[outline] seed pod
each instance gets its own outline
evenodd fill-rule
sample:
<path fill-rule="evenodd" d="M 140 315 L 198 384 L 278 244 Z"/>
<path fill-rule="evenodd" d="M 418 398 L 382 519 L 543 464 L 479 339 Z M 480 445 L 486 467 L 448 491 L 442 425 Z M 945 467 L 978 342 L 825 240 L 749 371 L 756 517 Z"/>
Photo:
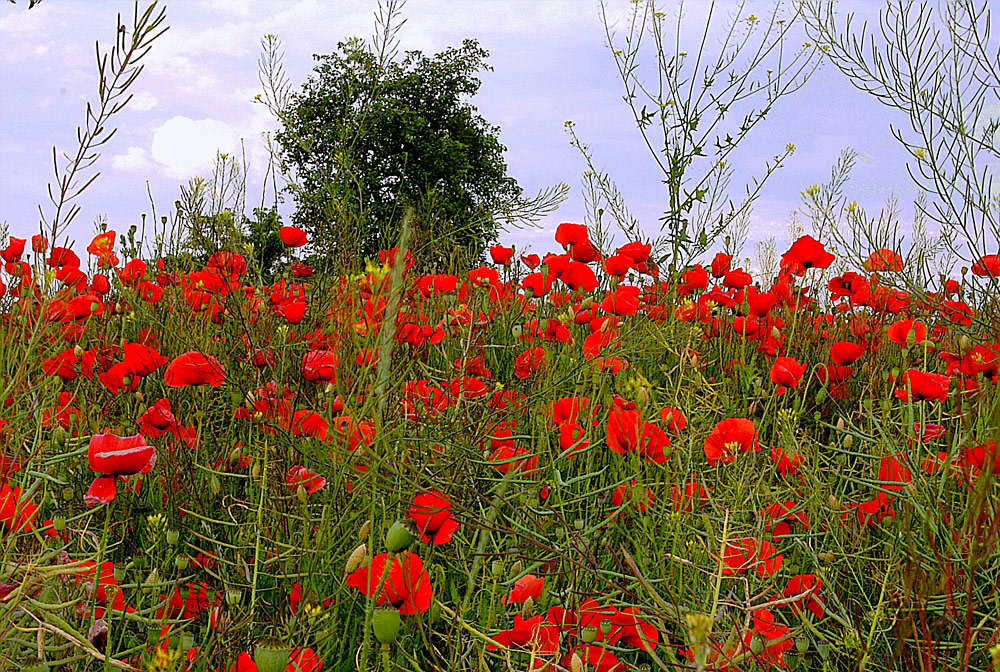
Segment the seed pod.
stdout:
<path fill-rule="evenodd" d="M 372 627 L 377 640 L 384 645 L 388 645 L 392 643 L 397 639 L 401 626 L 401 618 L 399 610 L 390 606 L 383 606 L 375 609 L 372 620 Z"/>
<path fill-rule="evenodd" d="M 390 527 L 385 538 L 385 546 L 389 552 L 396 553 L 404 551 L 410 547 L 418 537 L 418 533 L 415 525 L 411 519 L 401 519 L 394 522 Z"/>
<path fill-rule="evenodd" d="M 257 668 L 258 672 L 283 672 L 289 663 L 290 657 L 290 650 L 288 646 L 273 638 L 269 638 L 260 641 L 256 644 L 253 658 Z"/>

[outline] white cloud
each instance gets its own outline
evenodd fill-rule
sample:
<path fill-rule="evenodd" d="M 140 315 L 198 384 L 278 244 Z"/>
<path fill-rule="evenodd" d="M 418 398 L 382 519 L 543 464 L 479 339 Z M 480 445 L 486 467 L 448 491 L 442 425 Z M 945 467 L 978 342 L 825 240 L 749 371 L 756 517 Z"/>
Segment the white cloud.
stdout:
<path fill-rule="evenodd" d="M 238 135 L 234 129 L 226 123 L 210 118 L 195 120 L 182 116 L 175 116 L 154 131 L 151 150 L 153 159 L 162 166 L 168 176 L 179 179 L 187 179 L 196 175 L 211 172 L 217 152 L 232 153 L 238 146 Z"/>
<path fill-rule="evenodd" d="M 130 146 L 125 153 L 114 156 L 111 160 L 112 166 L 115 170 L 129 172 L 138 172 L 147 170 L 150 166 L 150 163 L 147 152 L 143 148 L 135 146 Z"/>
<path fill-rule="evenodd" d="M 134 111 L 143 112 L 151 110 L 156 106 L 158 101 L 153 95 L 146 91 L 140 91 L 133 96 L 128 106 L 130 110 Z"/>

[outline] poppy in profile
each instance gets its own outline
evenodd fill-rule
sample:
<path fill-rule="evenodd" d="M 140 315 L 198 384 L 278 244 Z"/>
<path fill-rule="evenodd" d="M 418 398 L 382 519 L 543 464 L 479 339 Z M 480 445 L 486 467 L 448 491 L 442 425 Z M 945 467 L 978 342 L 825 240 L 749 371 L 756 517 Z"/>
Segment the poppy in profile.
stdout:
<path fill-rule="evenodd" d="M 368 567 L 363 567 L 353 572 L 347 577 L 346 585 L 354 587 L 370 598 L 375 596 L 377 605 L 388 603 L 399 609 L 402 615 L 424 613 L 430 608 L 433 592 L 429 576 L 419 556 L 409 551 L 395 555 L 392 559 L 391 566 L 387 569 L 388 553 L 383 553 L 374 557 Z M 382 585 L 381 592 L 376 596 L 380 582 Z M 382 578 L 386 570 L 388 574 L 382 583 Z"/>
<path fill-rule="evenodd" d="M 950 379 L 948 375 L 924 372 L 909 368 L 902 376 L 901 381 L 902 388 L 895 391 L 896 398 L 905 401 L 911 401 L 911 391 L 913 401 L 927 400 L 946 401 L 950 383 Z"/>
<path fill-rule="evenodd" d="M 88 447 L 88 462 L 92 471 L 105 475 L 128 475 L 148 471 L 155 463 L 156 455 L 155 448 L 147 444 L 146 440 L 141 434 L 125 437 L 109 434 L 99 434 L 91 437 Z"/>
<path fill-rule="evenodd" d="M 283 243 L 287 246 L 292 247 L 301 247 L 307 243 L 307 233 L 298 227 L 282 226 L 280 230 L 279 234 Z"/>
<path fill-rule="evenodd" d="M 506 266 L 511 265 L 515 251 L 513 246 L 507 247 L 498 244 L 490 247 L 489 250 L 493 262 L 499 265 Z"/>
<path fill-rule="evenodd" d="M 783 394 L 785 388 L 797 388 L 806 369 L 806 364 L 800 363 L 792 357 L 778 357 L 771 366 L 770 371 L 770 378 L 775 384 L 779 386 L 778 393 Z"/>
<path fill-rule="evenodd" d="M 432 491 L 416 495 L 409 509 L 407 517 L 415 522 L 417 529 L 421 534 L 423 543 L 439 545 L 449 542 L 459 527 L 459 523 L 456 518 L 450 513 L 451 503 L 445 496 L 438 492 Z"/>
<path fill-rule="evenodd" d="M 971 268 L 972 273 L 979 277 L 987 277 L 991 278 L 1000 277 L 1000 257 L 995 254 L 981 256 Z"/>
<path fill-rule="evenodd" d="M 501 597 L 501 603 L 505 605 L 514 604 L 524 604 L 527 599 L 530 598 L 537 602 L 540 598 L 545 581 L 544 577 L 540 577 L 532 574 L 527 574 L 516 580 L 513 588 L 506 596 Z"/>
<path fill-rule="evenodd" d="M 177 388 L 207 384 L 214 388 L 220 386 L 225 382 L 226 374 L 222 366 L 214 357 L 195 351 L 190 351 L 180 355 L 170 362 L 164 374 L 164 382 L 169 387 Z"/>
<path fill-rule="evenodd" d="M 837 366 L 848 366 L 853 363 L 865 353 L 867 348 L 863 345 L 849 341 L 839 341 L 831 347 L 830 357 Z"/>

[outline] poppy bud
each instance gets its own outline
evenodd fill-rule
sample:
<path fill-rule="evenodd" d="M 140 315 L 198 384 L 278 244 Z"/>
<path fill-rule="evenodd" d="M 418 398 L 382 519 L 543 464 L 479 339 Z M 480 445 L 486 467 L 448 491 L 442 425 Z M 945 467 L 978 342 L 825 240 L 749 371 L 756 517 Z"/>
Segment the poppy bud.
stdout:
<path fill-rule="evenodd" d="M 151 594 L 155 588 L 155 584 L 159 582 L 159 578 L 157 569 L 153 568 L 143 582 L 142 591 L 147 594 Z"/>
<path fill-rule="evenodd" d="M 373 630 L 377 640 L 384 645 L 388 645 L 395 641 L 401 628 L 401 618 L 399 610 L 393 607 L 385 606 L 376 608 L 373 614 L 372 623 Z"/>
<path fill-rule="evenodd" d="M 290 651 L 288 646 L 273 638 L 270 638 L 260 641 L 256 644 L 253 658 L 257 668 L 258 672 L 283 672 L 290 660 Z"/>
<path fill-rule="evenodd" d="M 534 599 L 529 595 L 525 600 L 522 606 L 521 614 L 522 618 L 527 620 L 531 617 L 534 609 Z"/>
<path fill-rule="evenodd" d="M 960 349 L 963 352 L 970 350 L 971 342 L 967 334 L 962 334 L 959 340 Z"/>
<path fill-rule="evenodd" d="M 345 566 L 345 574 L 350 574 L 360 567 L 367 555 L 367 547 L 365 543 L 362 543 L 356 547 L 348 559 Z"/>
<path fill-rule="evenodd" d="M 394 522 L 390 527 L 385 538 L 385 545 L 388 551 L 392 553 L 396 553 L 404 551 L 408 548 L 416 541 L 418 534 L 414 522 L 410 519 L 402 519 Z"/>
<path fill-rule="evenodd" d="M 512 564 L 510 572 L 510 577 L 513 579 L 519 578 L 521 574 L 522 570 L 522 564 L 519 559 Z"/>
<path fill-rule="evenodd" d="M 570 663 L 570 668 L 571 672 L 584 672 L 585 667 L 583 662 L 578 653 L 573 653 Z"/>
<path fill-rule="evenodd" d="M 366 520 L 359 529 L 358 536 L 362 541 L 366 541 L 368 539 L 370 532 L 370 520 Z"/>
<path fill-rule="evenodd" d="M 849 449 L 853 446 L 853 442 L 854 440 L 853 435 L 849 434 L 844 437 L 842 444 L 844 448 Z"/>
<path fill-rule="evenodd" d="M 144 395 L 141 391 L 137 390 L 136 390 L 134 394 L 135 399 L 140 403 L 144 403 Z"/>
<path fill-rule="evenodd" d="M 296 496 L 300 503 L 304 505 L 307 504 L 307 492 L 305 488 L 302 484 L 299 484 L 296 489 Z"/>
<path fill-rule="evenodd" d="M 221 482 L 216 474 L 212 474 L 209 480 L 209 485 L 211 493 L 215 496 L 219 494 L 221 490 Z"/>

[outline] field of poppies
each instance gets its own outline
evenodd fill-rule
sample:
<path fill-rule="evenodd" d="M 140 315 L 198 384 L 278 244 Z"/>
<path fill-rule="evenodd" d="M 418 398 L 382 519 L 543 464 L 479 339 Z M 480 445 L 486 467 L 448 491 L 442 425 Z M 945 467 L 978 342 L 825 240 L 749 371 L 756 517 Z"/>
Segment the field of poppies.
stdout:
<path fill-rule="evenodd" d="M 754 277 L 724 253 L 675 273 L 655 266 L 648 243 L 598 250 L 584 225 L 561 224 L 550 254 L 523 254 L 497 244 L 490 263 L 458 275 L 419 273 L 407 251 L 388 250 L 355 275 L 321 276 L 297 257 L 307 234 L 285 226 L 286 263 L 276 284 L 262 285 L 239 253 L 219 250 L 197 268 L 178 268 L 174 259 L 120 259 L 115 231 L 98 234 L 83 251 L 11 237 L 1 256 L 0 309 L 0 670 L 546 670 L 550 671 L 840 669 L 1000 670 L 999 448 L 998 313 L 982 293 L 1000 276 L 998 257 L 981 257 L 964 276 L 907 292 L 896 283 L 905 259 L 883 248 L 853 269 L 810 236 L 800 237 L 782 254 L 776 277 Z"/>

